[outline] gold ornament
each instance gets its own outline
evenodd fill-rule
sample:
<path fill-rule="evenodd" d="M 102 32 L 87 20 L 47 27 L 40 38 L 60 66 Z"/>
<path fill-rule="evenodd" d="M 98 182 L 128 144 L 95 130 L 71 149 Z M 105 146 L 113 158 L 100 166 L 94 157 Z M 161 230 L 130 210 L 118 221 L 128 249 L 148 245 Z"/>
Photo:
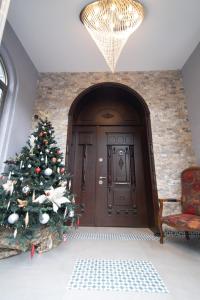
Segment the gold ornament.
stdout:
<path fill-rule="evenodd" d="M 18 204 L 19 202 L 18 206 L 19 208 L 23 208 L 27 206 L 28 205 L 28 201 L 27 200 L 23 200 L 17 199 Z"/>

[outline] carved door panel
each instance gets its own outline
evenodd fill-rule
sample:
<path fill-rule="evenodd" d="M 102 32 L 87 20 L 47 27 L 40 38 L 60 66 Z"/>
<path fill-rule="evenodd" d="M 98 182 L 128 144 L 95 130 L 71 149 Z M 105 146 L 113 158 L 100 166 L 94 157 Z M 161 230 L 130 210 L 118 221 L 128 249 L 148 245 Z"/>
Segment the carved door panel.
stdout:
<path fill-rule="evenodd" d="M 97 226 L 123 226 L 146 227 L 148 223 L 147 219 L 145 186 L 144 177 L 143 159 L 141 143 L 141 133 L 139 128 L 118 126 L 108 127 L 102 127 L 104 126 L 98 128 L 97 151 L 97 168 L 96 199 L 96 222 Z"/>
<path fill-rule="evenodd" d="M 81 220 L 80 218 L 81 225 L 95 226 L 95 187 L 96 181 L 95 177 L 96 151 L 96 127 L 80 127 L 76 126 L 74 130 L 73 137 L 74 137 L 73 146 L 75 156 L 74 159 L 73 189 L 76 196 L 76 201 L 80 206 Z"/>
<path fill-rule="evenodd" d="M 73 190 L 76 196 L 77 202 L 80 206 L 80 212 L 82 215 L 80 221 L 80 225 L 91 226 L 97 226 L 144 227 L 148 226 L 146 204 L 146 198 L 143 159 L 141 139 L 142 132 L 139 127 L 117 126 L 75 126 L 73 135 L 74 137 L 73 147 L 74 151 L 74 169 Z"/>

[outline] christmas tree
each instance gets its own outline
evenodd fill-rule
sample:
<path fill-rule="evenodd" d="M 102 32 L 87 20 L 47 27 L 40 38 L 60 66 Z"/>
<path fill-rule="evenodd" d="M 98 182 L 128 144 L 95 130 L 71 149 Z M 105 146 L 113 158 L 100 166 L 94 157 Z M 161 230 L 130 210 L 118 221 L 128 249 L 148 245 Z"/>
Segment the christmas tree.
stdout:
<path fill-rule="evenodd" d="M 56 144 L 53 127 L 49 121 L 40 119 L 37 128 L 31 135 L 26 146 L 22 149 L 21 153 L 11 160 L 6 161 L 7 167 L 7 171 L 3 175 L 2 179 L 3 183 L 0 187 L 0 226 L 12 228 L 14 238 L 23 239 L 31 231 L 34 235 L 34 230 L 45 226 L 66 228 L 67 224 L 76 224 L 78 219 L 75 210 L 75 203 L 73 194 L 70 192 L 71 186 L 71 181 L 70 176 L 66 172 L 63 159 L 63 155 L 60 149 Z"/>

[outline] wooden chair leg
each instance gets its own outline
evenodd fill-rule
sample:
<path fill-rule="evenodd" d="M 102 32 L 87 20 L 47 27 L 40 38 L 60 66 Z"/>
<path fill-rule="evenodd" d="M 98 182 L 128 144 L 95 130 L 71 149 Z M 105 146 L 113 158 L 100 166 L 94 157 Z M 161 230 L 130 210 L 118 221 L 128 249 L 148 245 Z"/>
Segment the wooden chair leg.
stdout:
<path fill-rule="evenodd" d="M 185 231 L 185 234 L 186 240 L 190 240 L 190 236 L 188 231 Z"/>
<path fill-rule="evenodd" d="M 162 226 L 162 222 L 159 222 L 160 238 L 160 243 L 163 244 L 164 242 L 164 232 Z"/>

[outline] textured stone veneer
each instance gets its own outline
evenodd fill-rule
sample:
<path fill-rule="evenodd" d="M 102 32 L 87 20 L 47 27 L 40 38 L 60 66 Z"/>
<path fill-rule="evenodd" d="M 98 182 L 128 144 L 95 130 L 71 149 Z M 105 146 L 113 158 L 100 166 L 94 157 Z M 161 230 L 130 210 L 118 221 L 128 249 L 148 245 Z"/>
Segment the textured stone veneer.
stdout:
<path fill-rule="evenodd" d="M 70 106 L 76 97 L 85 89 L 92 85 L 102 82 L 118 82 L 126 85 L 137 91 L 145 100 L 149 107 L 151 115 L 151 120 L 155 163 L 157 180 L 157 184 L 159 197 L 180 197 L 180 174 L 183 169 L 187 167 L 195 164 L 196 160 L 192 148 L 191 134 L 189 126 L 187 109 L 181 75 L 179 71 L 164 71 L 160 72 L 125 72 L 112 74 L 110 73 L 41 73 L 37 98 L 34 113 L 40 114 L 44 112 L 47 113 L 55 128 L 57 142 L 65 153 L 66 146 L 68 115 Z"/>

